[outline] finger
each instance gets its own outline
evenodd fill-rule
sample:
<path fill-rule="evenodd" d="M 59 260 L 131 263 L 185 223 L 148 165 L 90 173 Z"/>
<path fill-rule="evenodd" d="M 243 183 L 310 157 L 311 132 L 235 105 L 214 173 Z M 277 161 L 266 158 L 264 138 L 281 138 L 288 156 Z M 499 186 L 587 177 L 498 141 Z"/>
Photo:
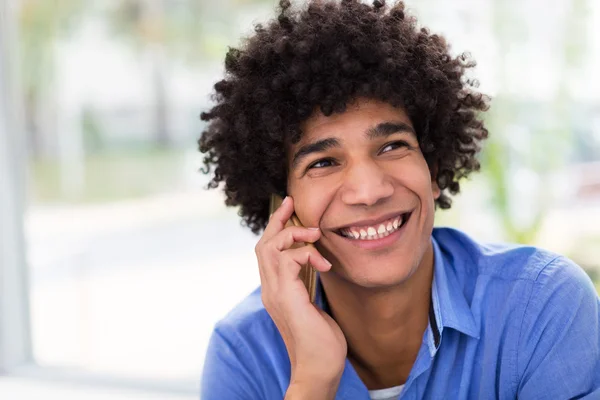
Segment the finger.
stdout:
<path fill-rule="evenodd" d="M 281 205 L 272 215 L 263 233 L 263 238 L 268 239 L 274 236 L 278 233 L 285 228 L 286 224 L 291 217 L 294 211 L 294 204 L 293 199 L 288 195 L 283 201 Z"/>
<path fill-rule="evenodd" d="M 285 228 L 274 237 L 257 245 L 256 252 L 259 263 L 259 270 L 263 282 L 269 281 L 274 276 L 278 275 L 277 271 L 281 256 L 283 251 L 290 249 L 295 244 L 301 244 L 301 247 L 307 247 L 303 244 L 307 243 L 311 244 L 317 241 L 320 237 L 320 230 L 301 227 L 292 227 Z"/>
<path fill-rule="evenodd" d="M 331 269 L 331 263 L 322 256 L 315 247 L 310 245 L 294 249 L 287 250 L 281 253 L 281 256 L 279 266 L 279 275 L 283 280 L 292 279 L 298 279 L 298 275 L 302 266 L 308 265 L 320 272 L 325 272 Z"/>
<path fill-rule="evenodd" d="M 321 234 L 320 230 L 317 228 L 308 228 L 291 226 L 284 229 L 266 243 L 273 245 L 276 250 L 281 251 L 288 249 L 295 243 L 314 243 L 320 238 Z"/>

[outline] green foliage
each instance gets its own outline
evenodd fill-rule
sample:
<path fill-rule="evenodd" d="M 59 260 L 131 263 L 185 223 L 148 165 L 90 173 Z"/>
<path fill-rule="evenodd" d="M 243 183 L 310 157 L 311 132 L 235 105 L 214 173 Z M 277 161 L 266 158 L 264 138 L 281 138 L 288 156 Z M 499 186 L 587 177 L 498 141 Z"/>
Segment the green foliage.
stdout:
<path fill-rule="evenodd" d="M 170 58 L 182 61 L 189 64 L 197 63 L 207 58 L 217 57 L 214 50 L 215 44 L 222 43 L 223 50 L 231 28 L 231 14 L 232 10 L 227 7 L 228 2 L 207 2 L 190 0 L 170 1 L 124 0 L 115 3 L 113 7 L 107 8 L 105 15 L 113 33 L 138 51 L 142 51 L 149 46 L 158 46 L 164 49 Z M 222 56 L 222 51 L 217 56 Z"/>
<path fill-rule="evenodd" d="M 522 243 L 534 243 L 548 207 L 549 189 L 547 182 L 549 173 L 564 165 L 569 155 L 570 145 L 573 139 L 570 106 L 572 99 L 569 92 L 567 76 L 571 75 L 580 63 L 585 47 L 583 24 L 587 10 L 587 0 L 572 0 L 566 19 L 562 57 L 557 60 L 560 75 L 554 98 L 544 105 L 545 110 L 538 110 L 524 102 L 519 103 L 502 89 L 506 87 L 509 80 L 508 72 L 509 66 L 502 60 L 498 74 L 500 91 L 492 103 L 492 107 L 486 119 L 490 132 L 490 136 L 482 157 L 482 168 L 491 192 L 491 203 L 496 214 L 500 220 L 506 239 Z M 527 39 L 528 35 L 528 20 L 517 13 L 513 3 L 502 0 L 495 0 L 493 4 L 493 28 L 501 54 L 508 54 L 511 47 Z M 514 186 L 511 180 L 515 169 L 526 169 L 540 176 L 540 182 L 535 209 L 529 211 L 533 213 L 526 224 L 516 220 L 510 204 L 519 193 L 514 193 Z M 521 132 L 515 132 L 515 127 L 525 127 Z M 527 138 L 519 137 L 526 134 Z"/>
<path fill-rule="evenodd" d="M 50 96 L 55 70 L 55 54 L 56 44 L 59 39 L 72 32 L 85 12 L 86 0 L 23 0 L 19 2 L 18 19 L 19 68 L 24 102 L 26 133 L 29 137 L 30 153 L 34 158 L 41 155 L 41 142 L 47 128 L 40 120 L 45 108 L 51 108 L 55 106 L 55 102 L 46 101 Z"/>
<path fill-rule="evenodd" d="M 23 79 L 23 87 L 26 92 L 38 92 L 51 80 L 54 64 L 53 56 L 56 40 L 72 31 L 80 20 L 85 10 L 85 0 L 21 0 L 19 14 L 19 35 L 21 62 L 21 75 Z"/>
<path fill-rule="evenodd" d="M 86 154 L 96 153 L 102 151 L 104 146 L 103 139 L 103 130 L 101 122 L 94 108 L 86 105 L 82 107 L 81 124 L 84 146 Z"/>
<path fill-rule="evenodd" d="M 31 160 L 29 168 L 32 175 L 31 195 L 34 202 L 47 203 L 90 203 L 114 201 L 129 198 L 142 197 L 171 190 L 176 190 L 180 182 L 172 177 L 181 176 L 184 160 L 181 152 L 137 145 L 134 149 L 129 149 L 122 151 L 106 151 L 90 155 L 86 158 L 84 168 L 84 179 L 85 185 L 77 198 L 69 197 L 61 191 L 60 176 L 60 165 L 57 161 L 49 160 Z"/>

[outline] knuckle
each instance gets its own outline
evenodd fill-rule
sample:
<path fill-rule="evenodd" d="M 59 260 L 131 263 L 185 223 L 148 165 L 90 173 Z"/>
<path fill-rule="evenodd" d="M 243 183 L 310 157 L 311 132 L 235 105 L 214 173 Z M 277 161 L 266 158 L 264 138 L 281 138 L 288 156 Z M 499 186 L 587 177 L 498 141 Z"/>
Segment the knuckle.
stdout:
<path fill-rule="evenodd" d="M 268 250 L 271 246 L 273 242 L 273 238 L 268 238 L 270 239 L 262 239 L 260 245 L 260 249 L 258 249 L 262 252 L 267 252 Z"/>
<path fill-rule="evenodd" d="M 286 237 L 287 241 L 293 242 L 295 239 L 296 233 L 294 229 L 290 227 L 287 231 L 286 233 Z"/>

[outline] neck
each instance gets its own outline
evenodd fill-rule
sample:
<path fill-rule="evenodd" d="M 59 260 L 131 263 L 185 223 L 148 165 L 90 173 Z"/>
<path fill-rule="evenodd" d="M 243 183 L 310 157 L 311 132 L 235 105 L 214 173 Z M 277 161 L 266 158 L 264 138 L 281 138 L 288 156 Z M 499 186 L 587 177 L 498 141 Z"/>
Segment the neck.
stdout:
<path fill-rule="evenodd" d="M 342 330 L 348 342 L 348 357 L 361 379 L 370 390 L 396 386 L 405 383 L 419 351 L 424 333 L 428 324 L 433 274 L 433 249 L 430 245 L 415 273 L 405 281 L 393 287 L 375 289 L 360 287 L 334 273 L 322 274 L 321 279 L 332 315 Z"/>

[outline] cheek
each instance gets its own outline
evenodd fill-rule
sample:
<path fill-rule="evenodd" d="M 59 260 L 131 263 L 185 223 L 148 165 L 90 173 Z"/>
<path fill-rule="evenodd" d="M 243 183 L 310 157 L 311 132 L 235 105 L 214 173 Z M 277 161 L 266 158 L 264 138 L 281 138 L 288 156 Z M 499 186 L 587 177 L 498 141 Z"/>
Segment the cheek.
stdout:
<path fill-rule="evenodd" d="M 396 171 L 396 177 L 401 186 L 403 186 L 414 193 L 420 198 L 427 201 L 431 199 L 432 203 L 435 196 L 434 188 L 432 185 L 431 175 L 428 166 L 424 160 L 416 160 L 413 162 L 404 164 L 401 168 Z"/>
<path fill-rule="evenodd" d="M 318 185 L 313 184 L 309 185 L 292 184 L 288 186 L 289 194 L 294 200 L 294 206 L 296 214 L 304 226 L 309 227 L 318 227 L 321 219 L 329 203 L 329 199 L 330 195 Z"/>

